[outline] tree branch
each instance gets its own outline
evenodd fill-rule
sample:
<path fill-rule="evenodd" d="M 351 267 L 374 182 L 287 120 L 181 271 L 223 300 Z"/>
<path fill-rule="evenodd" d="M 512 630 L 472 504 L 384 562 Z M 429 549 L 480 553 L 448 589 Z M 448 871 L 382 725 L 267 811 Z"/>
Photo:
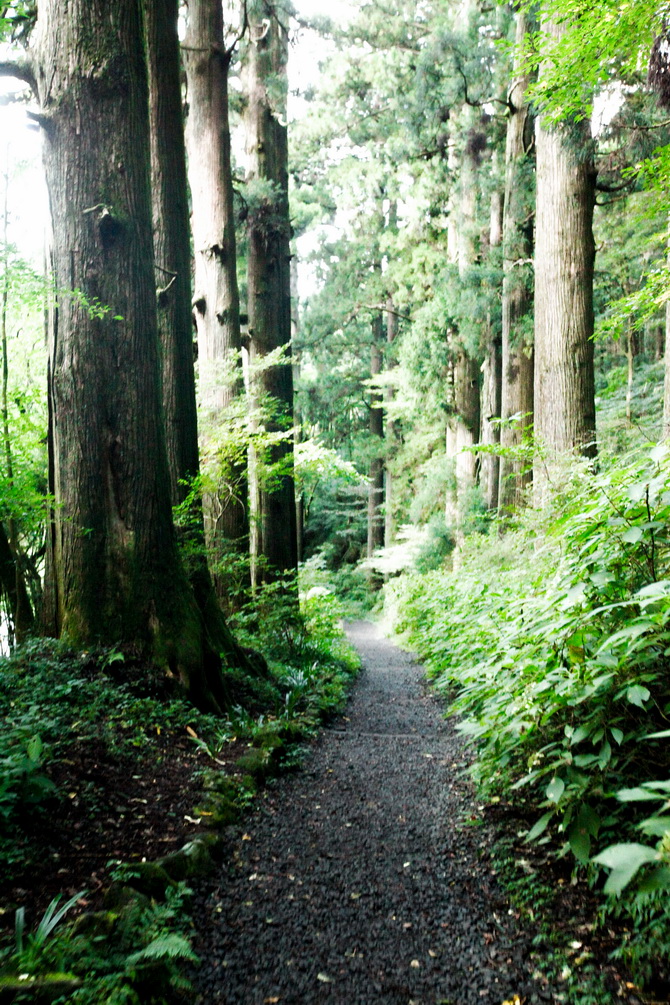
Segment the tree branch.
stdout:
<path fill-rule="evenodd" d="M 34 94 L 36 92 L 37 84 L 32 65 L 28 59 L 17 59 L 15 60 L 0 60 L 0 76 L 5 77 L 12 77 L 22 81 L 29 85 Z"/>

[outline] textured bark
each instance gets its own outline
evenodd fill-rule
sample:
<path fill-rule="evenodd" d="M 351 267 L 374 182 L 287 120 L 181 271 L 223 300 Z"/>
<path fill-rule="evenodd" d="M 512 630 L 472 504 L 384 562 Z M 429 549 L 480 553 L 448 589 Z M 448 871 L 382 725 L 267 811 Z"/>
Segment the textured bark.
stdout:
<path fill-rule="evenodd" d="M 500 435 L 501 383 L 502 369 L 500 329 L 494 329 L 489 316 L 486 327 L 486 354 L 482 368 L 481 441 L 484 446 L 494 447 L 499 443 Z M 485 505 L 488 510 L 496 510 L 498 503 L 499 475 L 500 459 L 497 453 L 482 453 L 481 458 L 480 482 Z M 489 248 L 496 248 L 501 244 L 502 236 L 503 197 L 499 190 L 495 189 L 491 195 L 489 238 Z M 495 176 L 498 170 L 495 151 L 492 172 Z"/>
<path fill-rule="evenodd" d="M 664 391 L 663 414 L 662 431 L 661 436 L 664 440 L 670 438 L 670 299 L 666 304 L 665 316 L 664 365 Z M 668 253 L 668 265 L 670 268 L 670 250 Z"/>
<path fill-rule="evenodd" d="M 207 415 L 207 430 L 203 443 L 204 452 L 217 454 L 216 425 L 227 421 L 222 411 L 243 394 L 239 294 L 237 281 L 235 223 L 228 100 L 228 75 L 231 53 L 225 49 L 221 0 L 191 0 L 188 6 L 188 27 L 182 50 L 187 81 L 188 111 L 186 134 L 192 204 L 192 222 L 195 259 L 194 313 L 198 339 L 200 397 Z M 247 473 L 245 456 L 233 456 L 216 472 L 218 483 L 204 498 L 206 536 L 214 566 L 221 565 L 231 552 L 246 553 L 248 549 Z M 221 596 L 228 594 L 226 579 L 220 574 L 214 576 Z"/>
<path fill-rule="evenodd" d="M 386 449 L 386 460 L 384 479 L 384 498 L 385 512 L 384 541 L 387 546 L 391 544 L 395 538 L 396 530 L 393 509 L 393 477 L 391 466 L 397 445 L 399 433 L 396 423 L 389 409 L 396 397 L 393 386 L 387 386 L 385 393 L 385 399 L 387 404 L 385 437 Z M 387 301 L 386 328 L 386 339 L 389 352 L 389 359 L 386 366 L 393 365 L 391 353 L 393 344 L 398 337 L 398 316 L 395 310 L 392 296 L 388 294 Z M 395 207 L 394 205 L 393 222 L 395 226 Z"/>
<path fill-rule="evenodd" d="M 53 224 L 52 269 L 57 298 L 49 324 L 50 469 L 55 505 L 52 515 L 51 562 L 54 630 L 81 643 L 132 644 L 179 678 L 199 705 L 220 711 L 226 701 L 219 651 L 234 661 L 239 651 L 225 630 L 217 625 L 216 647 L 212 645 L 205 622 L 180 561 L 171 516 L 170 481 L 163 421 L 152 241 L 148 91 L 139 0 L 119 0 L 111 6 L 95 0 L 44 0 L 40 7 L 36 41 L 41 60 L 36 77 L 45 131 L 44 158 Z"/>
<path fill-rule="evenodd" d="M 367 548 L 367 557 L 371 559 L 376 549 L 383 547 L 385 525 L 382 507 L 384 500 L 384 460 L 382 455 L 384 448 L 383 405 L 381 392 L 376 389 L 372 390 L 369 414 L 369 430 L 372 447 L 374 453 L 369 466 Z M 378 314 L 373 318 L 370 364 L 371 377 L 379 376 L 383 368 L 383 354 L 382 341 L 384 337 L 383 315 Z"/>
<path fill-rule="evenodd" d="M 479 442 L 480 432 L 480 402 L 479 381 L 480 367 L 462 343 L 456 345 L 456 357 L 454 369 L 454 395 L 456 431 L 456 489 L 460 521 L 466 496 L 476 483 L 478 464 L 476 455 L 467 449 Z M 474 262 L 476 250 L 475 229 L 478 182 L 478 162 L 469 141 L 471 132 L 475 127 L 473 109 L 466 105 L 461 113 L 464 148 L 461 157 L 459 184 L 458 268 L 462 281 Z"/>
<path fill-rule="evenodd" d="M 452 412 L 448 421 L 446 445 L 447 456 L 453 456 L 455 465 L 455 484 L 447 491 L 446 510 L 446 523 L 457 528 L 457 542 L 461 540 L 462 534 L 458 527 L 461 521 L 463 507 L 469 492 L 476 484 L 478 466 L 477 457 L 466 449 L 480 441 L 480 422 L 479 365 L 460 340 L 458 332 L 450 332 L 448 336 L 453 360 L 450 383 L 450 404 Z M 464 104 L 458 115 L 454 117 L 454 127 L 449 152 L 449 167 L 458 181 L 449 198 L 449 224 L 447 234 L 447 256 L 450 263 L 457 266 L 462 281 L 475 260 L 475 224 L 478 182 L 478 166 L 475 154 L 468 140 L 475 123 L 473 109 Z M 461 14 L 465 28 L 473 6 L 466 2 Z"/>
<path fill-rule="evenodd" d="M 524 332 L 533 306 L 532 282 L 529 274 L 533 251 L 533 229 L 532 174 L 534 167 L 533 132 L 532 119 L 525 95 L 531 79 L 521 71 L 521 55 L 516 60 L 513 78 L 508 97 L 509 115 L 506 138 L 503 231 L 502 349 L 501 426 L 500 444 L 506 450 L 518 450 L 533 421 L 533 351 Z M 532 478 L 531 467 L 518 456 L 502 454 L 500 460 L 499 485 L 499 509 L 502 514 L 508 514 L 522 504 L 526 489 Z M 516 16 L 516 35 L 517 53 L 521 51 L 526 31 L 526 15 L 520 10 Z"/>
<path fill-rule="evenodd" d="M 595 419 L 593 353 L 593 274 L 595 251 L 592 227 L 596 177 L 593 159 L 593 144 L 588 121 L 551 127 L 540 118 L 537 129 L 537 215 L 535 269 L 535 434 L 539 443 L 554 451 L 564 452 L 576 449 L 588 456 L 595 455 Z M 544 23 L 543 30 L 558 38 L 562 29 L 551 23 Z"/>
<path fill-rule="evenodd" d="M 288 151 L 284 101 L 276 94 L 285 86 L 288 43 L 286 11 L 282 8 L 255 2 L 249 6 L 250 38 L 247 60 L 246 146 L 248 158 L 248 182 L 271 182 L 271 193 L 266 186 L 258 195 L 248 217 L 248 303 L 251 367 L 279 347 L 289 347 L 291 334 L 290 274 L 290 230 L 288 200 Z M 256 543 L 256 577 L 269 582 L 284 571 L 295 572 L 297 568 L 297 546 L 292 439 L 286 439 L 270 449 L 270 462 L 282 465 L 283 472 L 272 486 L 261 475 L 251 501 Z M 269 433 L 290 430 L 293 424 L 293 389 L 291 361 L 280 365 L 265 366 L 254 375 L 256 393 L 262 398 L 269 396 L 279 405 L 280 416 L 264 425 Z"/>
<path fill-rule="evenodd" d="M 161 350 L 162 392 L 172 501 L 174 506 L 182 502 L 188 490 L 188 482 L 196 476 L 199 468 L 191 312 L 190 235 L 181 95 L 178 31 L 178 0 L 144 0 L 144 11 L 149 74 L 153 240 L 156 274 L 158 331 Z"/>

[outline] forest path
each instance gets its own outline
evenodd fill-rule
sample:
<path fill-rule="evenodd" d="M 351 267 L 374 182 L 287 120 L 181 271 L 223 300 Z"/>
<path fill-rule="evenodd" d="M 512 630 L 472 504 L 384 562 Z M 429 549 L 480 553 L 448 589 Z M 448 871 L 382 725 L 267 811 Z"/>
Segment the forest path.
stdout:
<path fill-rule="evenodd" d="M 265 794 L 258 808 L 232 838 L 222 872 L 203 906 L 196 948 L 203 962 L 196 979 L 200 1003 L 307 1005 L 329 1001 L 348 1005 L 498 1005 L 517 994 L 528 1003 L 540 1001 L 524 966 L 530 937 L 515 932 L 504 897 L 496 885 L 487 853 L 488 837 L 482 826 L 471 786 L 463 775 L 465 760 L 461 741 L 422 684 L 422 668 L 366 622 L 349 625 L 349 637 L 360 653 L 364 664 L 345 717 L 323 732 L 299 774 L 285 777 Z"/>

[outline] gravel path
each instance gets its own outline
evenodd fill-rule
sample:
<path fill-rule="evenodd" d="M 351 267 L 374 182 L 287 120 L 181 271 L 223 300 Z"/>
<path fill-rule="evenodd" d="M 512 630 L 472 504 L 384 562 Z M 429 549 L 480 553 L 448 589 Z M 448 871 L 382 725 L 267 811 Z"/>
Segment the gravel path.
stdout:
<path fill-rule="evenodd" d="M 380 636 L 374 626 L 361 622 L 350 626 L 349 634 L 365 664 L 344 720 L 324 732 L 299 774 L 286 777 L 270 790 L 234 838 L 223 870 L 203 906 L 196 948 L 203 961 L 197 979 L 199 1003 L 307 1005 L 329 1001 L 343 1005 L 498 1005 L 518 994 L 524 1002 L 543 1002 L 524 968 L 529 936 L 514 932 L 507 905 L 496 885 L 487 853 L 488 836 L 478 823 L 477 805 L 463 771 L 465 761 L 460 740 L 421 685 L 422 670 L 411 658 Z"/>

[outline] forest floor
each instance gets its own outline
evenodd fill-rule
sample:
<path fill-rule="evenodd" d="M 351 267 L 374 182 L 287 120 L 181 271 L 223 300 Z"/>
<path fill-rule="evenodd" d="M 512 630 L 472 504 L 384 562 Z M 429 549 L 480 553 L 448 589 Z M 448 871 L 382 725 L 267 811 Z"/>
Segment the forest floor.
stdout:
<path fill-rule="evenodd" d="M 498 884 L 492 846 L 496 830 L 468 781 L 463 743 L 423 684 L 423 669 L 366 622 L 350 626 L 349 637 L 362 656 L 363 669 L 345 716 L 325 730 L 311 751 L 302 772 L 273 783 L 243 827 L 230 829 L 222 870 L 214 887 L 200 893 L 195 914 L 198 931 L 194 947 L 203 962 L 195 978 L 199 1003 L 308 1005 L 327 1001 L 350 1005 L 491 1005 L 552 1002 L 566 999 L 537 970 L 532 930 Z"/>

